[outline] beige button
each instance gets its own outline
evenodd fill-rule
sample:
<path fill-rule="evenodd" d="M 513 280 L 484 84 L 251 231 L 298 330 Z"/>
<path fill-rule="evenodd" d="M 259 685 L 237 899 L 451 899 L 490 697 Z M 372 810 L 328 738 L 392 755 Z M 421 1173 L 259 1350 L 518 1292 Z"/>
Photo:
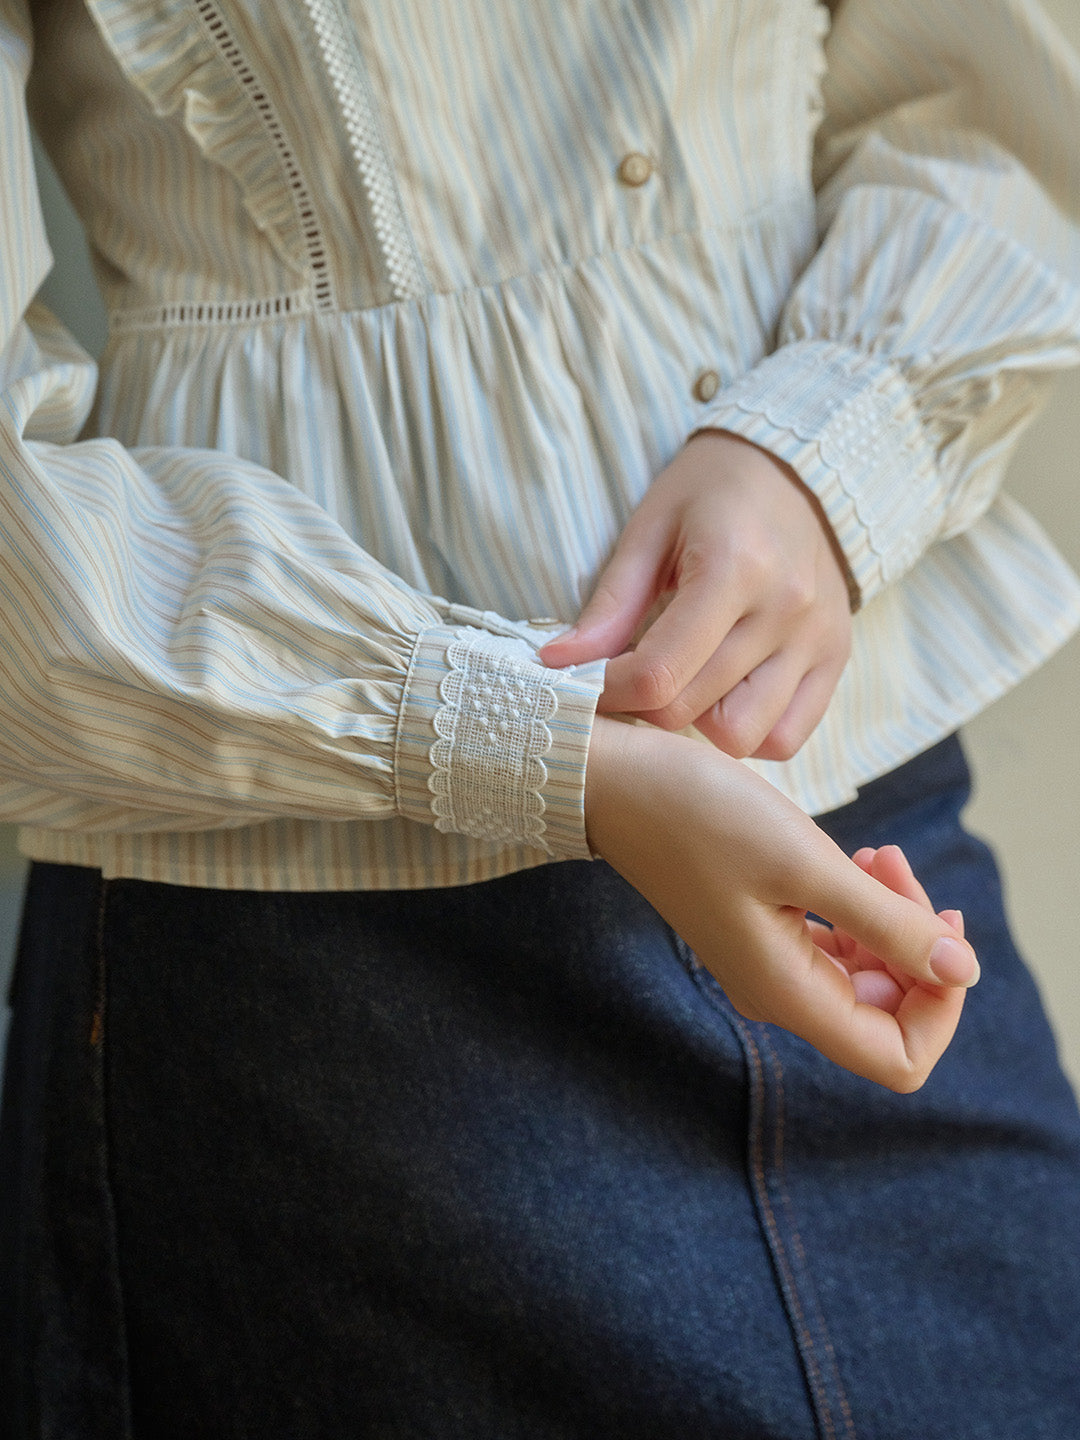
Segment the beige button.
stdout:
<path fill-rule="evenodd" d="M 633 152 L 626 155 L 619 164 L 617 172 L 618 178 L 623 184 L 632 187 L 637 187 L 646 183 L 653 173 L 653 164 L 648 157 L 640 153 Z"/>
<path fill-rule="evenodd" d="M 720 388 L 720 378 L 717 372 L 713 370 L 706 370 L 699 375 L 693 384 L 693 393 L 696 399 L 703 403 L 708 403 L 715 397 Z"/>

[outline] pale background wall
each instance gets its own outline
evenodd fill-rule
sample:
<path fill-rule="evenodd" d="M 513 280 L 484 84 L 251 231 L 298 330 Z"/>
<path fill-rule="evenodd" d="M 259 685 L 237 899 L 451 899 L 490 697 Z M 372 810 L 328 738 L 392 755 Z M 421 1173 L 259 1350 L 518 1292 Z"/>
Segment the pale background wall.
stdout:
<path fill-rule="evenodd" d="M 1074 641 L 1037 675 L 974 722 L 966 731 L 978 786 L 969 822 L 995 845 L 1004 868 L 1010 905 L 1019 939 L 1041 982 L 1074 1081 L 1080 1081 L 1080 950 L 1075 932 L 1080 878 L 1080 641 Z M 1038 516 L 1080 570 L 1080 374 L 1075 371 L 1063 379 L 1050 409 L 1027 439 L 1012 468 L 1009 488 Z M 55 224 L 55 249 L 65 257 L 63 268 L 50 278 L 48 299 L 92 349 L 102 336 L 100 312 L 82 261 L 72 259 L 71 221 L 53 183 L 47 181 L 47 205 Z M 4 971 L 13 940 L 22 873 L 10 828 L 0 826 L 0 973 Z M 1045 7 L 1080 50 L 1080 0 L 1044 0 Z"/>
<path fill-rule="evenodd" d="M 1080 642 L 1076 639 L 1049 664 L 967 727 L 966 734 L 977 780 L 976 798 L 968 814 L 969 823 L 994 844 L 1003 868 L 1015 931 L 1042 987 L 1073 1082 L 1080 1087 L 1080 937 L 1076 931 L 1080 875 Z M 1062 378 L 1051 406 L 1026 439 L 1011 468 L 1008 488 L 1041 520 L 1076 569 L 1080 569 L 1080 373 L 1073 371 Z M 1080 0 L 1043 0 L 1044 7 L 1080 51 Z"/>

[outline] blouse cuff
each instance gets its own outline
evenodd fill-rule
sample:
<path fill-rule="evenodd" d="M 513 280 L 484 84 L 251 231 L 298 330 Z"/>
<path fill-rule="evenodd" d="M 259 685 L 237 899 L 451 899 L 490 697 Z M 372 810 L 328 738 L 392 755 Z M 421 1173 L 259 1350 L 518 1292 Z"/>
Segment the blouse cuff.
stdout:
<path fill-rule="evenodd" d="M 413 649 L 398 726 L 395 762 L 398 812 L 446 832 L 505 845 L 522 842 L 558 858 L 591 858 L 585 834 L 584 786 L 587 751 L 606 661 L 558 670 L 546 668 L 536 660 L 535 649 L 565 629 L 564 624 L 542 629 L 500 622 L 500 634 L 479 623 L 428 628 L 420 634 Z M 497 618 L 472 612 L 481 623 Z"/>
<path fill-rule="evenodd" d="M 846 559 L 855 608 L 911 568 L 935 534 L 946 503 L 933 447 L 923 427 L 911 389 L 901 372 L 889 362 L 830 341 L 801 341 L 783 347 L 732 384 L 704 413 L 699 427 L 730 430 L 789 463 L 820 502 Z"/>

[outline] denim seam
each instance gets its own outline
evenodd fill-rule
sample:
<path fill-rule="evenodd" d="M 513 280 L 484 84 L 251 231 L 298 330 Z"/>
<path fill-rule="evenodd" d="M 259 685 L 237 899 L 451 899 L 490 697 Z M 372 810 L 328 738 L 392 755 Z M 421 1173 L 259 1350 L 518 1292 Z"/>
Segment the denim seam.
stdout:
<path fill-rule="evenodd" d="M 845 1433 L 849 1440 L 857 1440 L 853 1415 L 839 1371 L 835 1349 L 818 1299 L 809 1277 L 809 1266 L 804 1245 L 796 1221 L 793 1201 L 787 1186 L 784 1155 L 785 1119 L 785 1076 L 782 1063 L 767 1031 L 761 1031 L 762 1049 L 767 1051 L 776 1079 L 776 1136 L 774 1150 L 774 1174 L 786 1219 L 790 1242 L 803 1278 L 804 1297 L 808 1308 L 812 1307 L 824 1359 L 823 1363 L 830 1373 L 831 1384 L 843 1418 Z"/>
<path fill-rule="evenodd" d="M 760 1050 L 746 1021 L 733 1009 L 733 1021 L 751 1065 L 753 1079 L 748 1141 L 752 1182 L 771 1253 L 778 1270 L 781 1288 L 813 1401 L 813 1407 L 823 1429 L 824 1440 L 839 1440 L 828 1395 L 820 1372 L 812 1331 L 807 1322 L 797 1280 L 790 1262 L 768 1190 L 768 1182 L 763 1154 L 765 1125 L 764 1098 L 766 1087 L 765 1069 Z"/>
<path fill-rule="evenodd" d="M 90 1039 L 97 1051 L 97 1068 L 100 1133 L 102 1151 L 103 1203 L 106 1207 L 111 1235 L 116 1303 L 118 1308 L 118 1330 L 117 1343 L 120 1348 L 124 1381 L 121 1394 L 117 1398 L 124 1431 L 115 1440 L 129 1440 L 132 1435 L 132 1417 L 127 1309 L 119 1260 L 119 1227 L 114 1195 L 111 1146 L 109 1142 L 108 1109 L 108 1086 L 106 1060 L 106 1020 L 108 981 L 106 958 L 105 933 L 110 895 L 116 882 L 101 878 L 95 933 L 96 999 Z"/>
<path fill-rule="evenodd" d="M 827 1382 L 819 1363 L 814 1333 L 807 1321 L 803 1297 L 770 1199 L 764 1157 L 764 1103 L 766 1075 L 761 1053 L 747 1022 L 736 1010 L 688 944 L 675 934 L 676 947 L 703 997 L 734 1028 L 752 1073 L 748 1143 L 748 1166 L 760 1221 L 774 1263 L 789 1322 L 800 1355 L 814 1413 L 826 1440 L 842 1440 L 834 1418 Z M 857 1440 L 851 1410 L 839 1376 L 834 1349 L 815 1299 L 817 1326 L 841 1411 L 845 1440 Z M 769 1053 L 777 1078 L 778 1119 L 773 1167 L 778 1177 L 783 1176 L 783 1071 L 775 1051 L 770 1044 Z M 806 1276 L 805 1253 L 797 1228 L 790 1221 L 791 1201 L 781 1178 L 778 1183 L 789 1219 L 793 1248 Z"/>
<path fill-rule="evenodd" d="M 107 879 L 102 879 L 100 886 L 94 936 L 95 990 L 95 1002 L 91 1022 L 90 1043 L 92 1048 L 102 1052 L 100 1071 L 103 1096 L 104 1090 L 104 1031 L 106 984 L 106 971 L 104 955 L 104 935 L 108 895 L 110 883 Z"/>

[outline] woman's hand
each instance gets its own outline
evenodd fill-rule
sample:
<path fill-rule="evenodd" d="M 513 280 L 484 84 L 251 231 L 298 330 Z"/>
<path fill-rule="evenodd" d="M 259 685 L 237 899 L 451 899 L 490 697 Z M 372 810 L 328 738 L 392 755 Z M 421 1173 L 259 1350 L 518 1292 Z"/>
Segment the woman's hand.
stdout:
<path fill-rule="evenodd" d="M 960 1016 L 965 990 L 979 976 L 975 954 L 945 918 L 936 917 L 898 850 L 867 852 L 855 864 L 801 811 L 745 766 L 690 738 L 598 718 L 591 741 L 586 786 L 586 819 L 591 846 L 646 897 L 714 974 L 737 1009 L 749 1018 L 771 1021 L 801 1036 L 836 1063 L 896 1091 L 909 1092 L 922 1085 L 951 1040 Z M 834 932 L 808 922 L 807 910 L 831 922 Z"/>
<path fill-rule="evenodd" d="M 850 977 L 858 1000 L 896 1014 L 906 995 L 916 982 L 895 967 L 891 967 L 841 930 L 814 925 L 815 941 Z M 878 849 L 864 848 L 851 857 L 863 870 L 899 894 L 905 895 L 930 912 L 933 908 L 925 891 L 913 873 L 905 855 L 898 847 L 890 845 Z M 964 933 L 963 916 L 958 910 L 942 910 L 938 915 L 962 938 Z"/>
<path fill-rule="evenodd" d="M 786 760 L 798 750 L 824 714 L 850 652 L 850 602 L 846 579 L 831 532 L 814 498 L 790 469 L 760 448 L 727 432 L 705 431 L 695 435 L 656 479 L 635 511 L 575 628 L 542 649 L 542 662 L 555 667 L 612 656 L 600 705 L 602 712 L 633 714 L 669 731 L 693 725 L 729 755 Z"/>

